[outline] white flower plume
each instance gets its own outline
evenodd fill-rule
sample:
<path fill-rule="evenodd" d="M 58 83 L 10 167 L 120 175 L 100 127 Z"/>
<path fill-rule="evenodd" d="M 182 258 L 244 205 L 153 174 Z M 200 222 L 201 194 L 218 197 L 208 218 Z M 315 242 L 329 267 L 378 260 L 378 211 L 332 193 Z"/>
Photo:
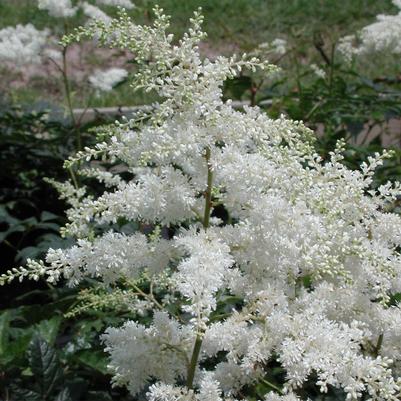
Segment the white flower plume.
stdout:
<path fill-rule="evenodd" d="M 118 7 L 122 7 L 128 10 L 129 9 L 131 9 L 135 7 L 134 3 L 130 0 L 98 0 L 95 2 L 99 5 L 113 6 Z"/>
<path fill-rule="evenodd" d="M 72 6 L 71 0 L 38 0 L 38 8 L 41 10 L 47 10 L 50 16 L 61 18 L 71 17 L 75 15 L 78 9 L 78 8 Z"/>
<path fill-rule="evenodd" d="M 122 81 L 128 76 L 128 72 L 124 69 L 120 68 L 112 68 L 103 71 L 101 70 L 97 70 L 89 77 L 89 81 L 93 88 L 99 91 L 105 92 L 112 91 L 113 87 Z M 102 19 L 97 16 L 96 19 Z"/>
<path fill-rule="evenodd" d="M 27 25 L 18 25 L 15 27 L 8 27 L 0 30 L 0 61 L 11 62 L 19 67 L 30 64 L 37 64 L 41 62 L 42 58 L 42 53 L 48 41 L 49 35 L 49 30 L 38 31 L 31 23 Z"/>
<path fill-rule="evenodd" d="M 400 183 L 372 187 L 375 171 L 391 153 L 373 154 L 357 171 L 347 168 L 343 162 L 344 143 L 340 142 L 324 161 L 314 149 L 312 132 L 301 123 L 283 118 L 273 119 L 254 106 L 235 111 L 230 101 L 223 101 L 223 83 L 246 68 L 268 72 L 276 70 L 256 57 L 218 57 L 214 62 L 200 57 L 198 46 L 205 36 L 201 28 L 202 16 L 196 12 L 186 35 L 178 42 L 168 33 L 169 19 L 158 9 L 152 26 L 136 25 L 125 12 L 107 24 L 96 20 L 69 37 L 64 42 L 96 37 L 101 44 L 129 51 L 135 56 L 137 71 L 132 86 L 153 92 L 160 101 L 127 121 L 105 128 L 104 141 L 75 155 L 65 165 L 83 169 L 82 176 L 97 178 L 105 187 L 99 197 L 67 184 L 58 186 L 72 207 L 67 211 L 68 223 L 62 233 L 77 238 L 75 246 L 48 251 L 46 262 L 29 261 L 28 266 L 10 271 L 0 277 L 0 283 L 17 278 L 47 276 L 52 283 L 64 276 L 73 286 L 89 275 L 111 289 L 131 280 L 139 303 L 132 307 L 132 319 L 119 328 L 108 328 L 104 337 L 115 382 L 127 386 L 134 396 L 143 390 L 149 401 L 227 401 L 243 397 L 244 392 L 263 384 L 273 391 L 261 394 L 268 401 L 296 401 L 303 387 L 314 385 L 322 392 L 341 391 L 348 400 L 397 401 L 400 392 L 401 346 L 399 330 L 401 311 L 393 296 L 401 291 L 401 217 L 389 211 L 401 194 Z M 279 383 L 268 383 L 272 368 L 279 366 L 283 371 Z M 99 87 L 111 88 L 110 77 L 106 75 Z M 110 170 L 95 169 L 95 165 L 110 162 Z M 144 308 L 149 312 L 145 320 L 138 321 Z M 138 278 L 146 281 L 143 290 L 136 285 Z M 125 233 L 127 225 L 135 232 Z"/>

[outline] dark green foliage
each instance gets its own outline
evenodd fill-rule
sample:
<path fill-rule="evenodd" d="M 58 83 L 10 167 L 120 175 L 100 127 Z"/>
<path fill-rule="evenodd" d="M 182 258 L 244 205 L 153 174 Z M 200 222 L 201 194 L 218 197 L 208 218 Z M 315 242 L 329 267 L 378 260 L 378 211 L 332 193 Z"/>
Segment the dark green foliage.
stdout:
<path fill-rule="evenodd" d="M 23 305 L 8 309 L 0 313 L 0 397 L 13 401 L 39 401 L 67 400 L 71 401 L 88 400 L 129 400 L 125 391 L 110 390 L 110 376 L 106 373 L 107 358 L 102 348 L 99 335 L 108 326 L 121 324 L 123 317 L 108 317 L 106 313 L 98 311 L 79 319 L 68 319 L 63 316 L 75 303 L 77 290 L 55 288 L 48 290 L 34 291 L 14 300 L 14 303 Z"/>
<path fill-rule="evenodd" d="M 108 316 L 108 312 L 97 311 L 77 318 L 65 318 L 65 314 L 77 303 L 78 289 L 55 288 L 43 283 L 26 281 L 22 283 L 16 282 L 1 288 L 0 297 L 1 306 L 0 315 L 0 398 L 12 401 L 73 401 L 86 400 L 90 401 L 129 400 L 124 390 L 110 390 L 110 377 L 107 373 L 107 359 L 98 336 L 106 327 L 121 324 L 122 317 Z M 58 194 L 43 178 L 49 177 L 62 182 L 70 177 L 63 167 L 63 161 L 75 151 L 75 129 L 64 119 L 50 120 L 46 113 L 27 110 L 18 107 L 4 106 L 0 111 L 0 249 L 2 257 L 0 271 L 25 263 L 26 258 L 41 258 L 49 247 L 65 247 L 73 241 L 59 237 L 59 229 L 65 222 L 64 212 L 66 205 L 58 199 Z M 79 128 L 84 132 L 90 127 L 105 121 L 99 120 Z M 84 137 L 86 143 L 90 142 L 90 137 Z M 88 281 L 86 287 L 92 286 Z"/>
<path fill-rule="evenodd" d="M 57 194 L 44 180 L 45 176 L 57 179 L 66 179 L 67 175 L 62 166 L 63 161 L 73 149 L 73 141 L 70 128 L 62 123 L 49 121 L 45 112 L 25 111 L 15 107 L 8 107 L 0 110 L 0 251 L 3 255 L 2 262 L 2 267 L 12 267 L 16 263 L 24 263 L 27 257 L 37 257 L 52 243 L 59 241 L 58 232 L 60 226 L 63 222 L 63 214 L 64 204 L 58 200 Z"/>

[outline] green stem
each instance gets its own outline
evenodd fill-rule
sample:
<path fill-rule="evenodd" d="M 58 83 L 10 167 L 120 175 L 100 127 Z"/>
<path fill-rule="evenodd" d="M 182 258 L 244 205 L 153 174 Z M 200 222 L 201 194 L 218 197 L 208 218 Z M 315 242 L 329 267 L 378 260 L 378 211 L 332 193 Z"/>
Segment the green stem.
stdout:
<path fill-rule="evenodd" d="M 207 163 L 207 171 L 208 169 L 207 178 L 207 188 L 205 194 L 205 206 L 203 222 L 203 226 L 206 230 L 209 226 L 212 202 L 211 200 L 212 198 L 212 190 L 213 176 L 212 167 L 210 161 L 211 152 L 209 147 L 207 147 L 206 150 L 205 158 Z"/>
<path fill-rule="evenodd" d="M 383 333 L 379 335 L 377 343 L 374 350 L 374 356 L 377 357 L 378 357 L 380 350 L 382 346 L 383 340 Z"/>
<path fill-rule="evenodd" d="M 205 194 L 205 206 L 203 222 L 203 226 L 206 231 L 209 226 L 211 211 L 212 203 L 211 198 L 212 200 L 213 175 L 211 162 L 210 164 L 211 152 L 210 147 L 206 147 L 205 157 L 207 165 L 207 188 Z M 202 344 L 202 333 L 197 333 L 197 334 L 188 370 L 187 379 L 186 385 L 188 389 L 193 389 L 193 382 Z"/>
<path fill-rule="evenodd" d="M 154 303 L 160 310 L 164 310 L 163 306 L 159 303 L 153 295 L 154 294 L 147 294 L 143 291 L 137 286 L 136 285 L 132 285 L 135 291 L 136 291 L 145 298 Z"/>
<path fill-rule="evenodd" d="M 271 388 L 275 390 L 281 395 L 283 394 L 282 390 L 280 388 L 269 381 L 263 378 L 260 380 L 265 384 Z"/>
<path fill-rule="evenodd" d="M 295 67 L 295 76 L 298 93 L 299 97 L 302 97 L 302 91 L 303 93 L 302 86 L 302 85 L 300 77 L 300 69 L 299 65 L 298 58 L 295 54 L 295 51 L 292 49 L 291 53 L 292 59 L 294 63 Z"/>
<path fill-rule="evenodd" d="M 186 385 L 188 389 L 192 389 L 193 387 L 193 382 L 196 368 L 198 360 L 200 353 L 202 342 L 202 338 L 201 334 L 197 334 L 192 354 L 188 371 L 187 380 Z"/>
<path fill-rule="evenodd" d="M 74 185 L 75 189 L 79 189 L 79 184 L 76 176 L 72 167 L 69 167 L 68 170 Z"/>
<path fill-rule="evenodd" d="M 67 52 L 68 46 L 64 46 L 62 52 L 62 61 L 63 59 L 62 75 L 67 103 L 68 110 L 76 133 L 76 143 L 77 151 L 80 151 L 82 149 L 82 145 L 81 134 L 78 126 L 75 117 L 72 104 L 70 82 L 69 82 L 67 66 Z"/>
<path fill-rule="evenodd" d="M 334 74 L 335 70 L 334 72 L 335 63 L 334 65 L 335 47 L 335 46 L 333 43 L 331 50 L 331 61 L 329 73 L 329 93 L 331 97 L 333 89 Z"/>

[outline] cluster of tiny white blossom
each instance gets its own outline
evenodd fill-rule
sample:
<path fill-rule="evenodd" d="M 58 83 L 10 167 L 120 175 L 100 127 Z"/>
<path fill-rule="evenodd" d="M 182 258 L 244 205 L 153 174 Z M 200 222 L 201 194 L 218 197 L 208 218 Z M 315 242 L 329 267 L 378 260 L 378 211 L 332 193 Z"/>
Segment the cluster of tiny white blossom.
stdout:
<path fill-rule="evenodd" d="M 378 15 L 376 22 L 366 26 L 356 35 L 349 35 L 341 39 L 338 48 L 339 52 L 342 54 L 346 61 L 350 61 L 355 56 L 386 51 L 395 54 L 401 54 L 401 1 L 399 0 L 393 0 L 393 4 L 399 8 L 400 10 L 396 15 Z"/>
<path fill-rule="evenodd" d="M 89 77 L 89 81 L 96 90 L 105 92 L 110 91 L 114 88 L 113 87 L 127 78 L 128 73 L 125 69 L 119 68 L 111 68 L 105 71 L 97 70 Z"/>
<path fill-rule="evenodd" d="M 38 0 L 38 7 L 39 9 L 48 11 L 49 15 L 53 17 L 60 18 L 64 18 L 73 17 L 78 11 L 81 7 L 85 10 L 89 5 L 91 9 L 95 12 L 102 12 L 93 5 L 91 5 L 86 2 L 78 2 L 76 6 L 73 5 L 71 0 Z M 134 8 L 134 4 L 129 0 L 96 0 L 96 5 L 102 5 L 118 7 L 123 7 L 127 9 L 131 9 Z M 95 9 L 100 11 L 94 11 Z"/>
<path fill-rule="evenodd" d="M 98 0 L 95 2 L 99 5 L 104 5 L 108 6 L 121 7 L 127 9 L 127 10 L 132 9 L 135 7 L 131 0 Z"/>
<path fill-rule="evenodd" d="M 0 61 L 7 62 L 18 68 L 22 68 L 29 65 L 42 63 L 45 59 L 50 59 L 57 64 L 61 60 L 62 52 L 58 46 L 53 34 L 47 29 L 41 31 L 36 29 L 31 23 L 25 26 L 19 25 L 15 27 L 10 27 L 0 30 Z M 79 9 L 88 18 L 88 22 L 95 21 L 101 21 L 106 25 L 113 19 L 98 7 L 85 1 L 79 2 L 74 6 L 70 0 L 38 0 L 38 9 L 47 11 L 51 17 L 60 18 L 67 18 L 75 16 Z M 128 73 L 125 69 L 119 68 L 111 68 L 103 71 L 96 70 L 89 78 L 89 82 L 96 91 L 110 91 L 117 84 L 127 77 Z M 128 9 L 134 8 L 134 4 L 129 0 L 98 0 L 95 4 L 118 7 L 124 7 Z M 60 62 L 59 69 L 64 68 Z"/>
<path fill-rule="evenodd" d="M 125 14 L 107 24 L 99 21 L 64 39 L 66 43 L 96 34 L 100 43 L 134 52 L 139 69 L 134 85 L 157 92 L 161 100 L 149 113 L 108 128 L 109 140 L 78 153 L 68 164 L 86 165 L 83 176 L 97 177 L 107 188 L 98 198 L 75 191 L 71 185 L 58 185 L 73 206 L 68 210 L 69 222 L 63 232 L 77 238 L 77 244 L 69 249 L 49 250 L 46 262 L 30 262 L 25 269 L 8 272 L 1 280 L 10 281 L 15 277 L 46 275 L 53 283 L 63 275 L 73 286 L 85 276 L 94 277 L 112 288 L 122 280 L 134 280 L 145 273 L 151 282 L 150 291 L 139 291 L 138 301 L 145 301 L 152 321 L 146 325 L 132 320 L 117 328 L 109 328 L 103 338 L 109 352 L 115 383 L 127 385 L 132 394 L 145 393 L 149 401 L 215 401 L 244 399 L 246 392 L 260 383 L 269 384 L 272 391 L 259 397 L 269 401 L 299 401 L 298 390 L 311 381 L 322 393 L 337 389 L 343 391 L 348 401 L 360 398 L 391 401 L 399 400 L 401 380 L 397 375 L 401 365 L 401 308 L 393 302 L 392 295 L 401 291 L 401 217 L 385 210 L 401 193 L 400 184 L 386 184 L 373 191 L 371 187 L 375 170 L 389 154 L 377 155 L 362 165 L 360 171 L 352 171 L 342 164 L 342 142 L 325 162 L 315 153 L 312 133 L 301 123 L 282 118 L 273 120 L 255 106 L 236 111 L 230 103 L 222 100 L 222 84 L 246 68 L 271 71 L 272 67 L 254 57 L 201 59 L 197 48 L 204 35 L 201 29 L 202 17 L 196 12 L 187 34 L 176 44 L 167 32 L 169 18 L 155 8 L 156 18 L 152 26 L 138 26 Z M 116 173 L 95 169 L 90 174 L 92 159 L 114 162 L 125 172 L 125 181 Z M 286 372 L 282 383 L 269 383 L 269 365 L 273 362 Z M 120 222 L 137 222 L 150 228 L 149 232 L 124 233 Z M 162 226 L 170 228 L 170 235 L 159 235 Z M 138 308 L 143 314 L 144 302 Z"/>
<path fill-rule="evenodd" d="M 38 0 L 38 8 L 41 10 L 46 10 L 50 16 L 58 18 L 64 18 L 71 17 L 75 15 L 78 9 L 77 7 L 73 7 L 71 0 Z"/>
<path fill-rule="evenodd" d="M 96 20 L 100 20 L 107 24 L 111 21 L 111 17 L 109 16 L 99 8 L 93 5 L 86 2 L 82 3 L 82 8 L 83 12 L 89 19 Z"/>
<path fill-rule="evenodd" d="M 260 43 L 256 49 L 251 53 L 261 59 L 271 59 L 272 56 L 281 57 L 287 53 L 288 49 L 288 44 L 286 40 L 281 38 L 277 38 L 272 41 Z"/>
<path fill-rule="evenodd" d="M 318 78 L 325 79 L 326 75 L 326 74 L 325 70 L 320 67 L 319 66 L 315 64 L 311 64 L 310 67 L 313 72 Z"/>
<path fill-rule="evenodd" d="M 48 41 L 50 32 L 47 30 L 39 31 L 31 24 L 27 25 L 18 25 L 15 27 L 8 27 L 0 30 L 0 60 L 4 62 L 12 62 L 18 67 L 28 64 L 37 64 L 41 62 L 41 55 Z"/>

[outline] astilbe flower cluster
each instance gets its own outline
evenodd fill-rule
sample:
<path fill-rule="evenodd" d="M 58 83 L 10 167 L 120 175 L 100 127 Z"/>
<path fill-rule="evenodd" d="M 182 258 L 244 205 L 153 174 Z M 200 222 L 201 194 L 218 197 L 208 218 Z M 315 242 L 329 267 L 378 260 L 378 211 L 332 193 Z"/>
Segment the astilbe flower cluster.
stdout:
<path fill-rule="evenodd" d="M 0 62 L 4 62 L 9 67 L 13 69 L 22 70 L 30 65 L 37 65 L 49 61 L 56 65 L 58 70 L 67 75 L 66 65 L 61 59 L 66 57 L 67 47 L 60 47 L 58 41 L 56 32 L 52 32 L 48 27 L 40 31 L 30 24 L 0 29 Z M 113 19 L 97 6 L 104 6 L 123 7 L 130 10 L 135 7 L 131 0 L 98 0 L 93 4 L 86 1 L 58 0 L 35 0 L 37 8 L 47 12 L 51 18 L 63 19 L 64 30 L 68 25 L 69 19 L 75 17 L 80 11 L 87 18 L 88 22 L 96 20 L 108 24 Z M 96 70 L 88 77 L 88 81 L 97 93 L 110 91 L 127 77 L 128 73 L 124 68 L 110 68 L 105 70 Z M 95 34 L 93 39 L 97 39 Z"/>
<path fill-rule="evenodd" d="M 381 14 L 376 16 L 376 21 L 364 27 L 356 34 L 346 36 L 341 39 L 338 48 L 339 52 L 342 54 L 346 61 L 350 62 L 355 56 L 359 56 L 373 54 L 379 52 L 399 55 L 401 52 L 401 0 L 392 0 L 392 2 L 399 10 L 398 14 L 390 15 L 385 15 Z"/>
<path fill-rule="evenodd" d="M 400 396 L 401 338 L 401 311 L 391 296 L 401 290 L 401 216 L 387 211 L 400 193 L 400 184 L 387 184 L 372 190 L 374 171 L 390 154 L 376 155 L 354 172 L 342 164 L 342 142 L 325 161 L 314 150 L 312 132 L 301 123 L 282 117 L 274 121 L 255 106 L 237 110 L 222 100 L 223 81 L 240 74 L 243 68 L 273 70 L 268 64 L 253 57 L 201 59 L 197 46 L 205 35 L 201 29 L 202 16 L 196 12 L 188 32 L 176 44 L 167 32 L 169 20 L 158 8 L 153 26 L 138 26 L 124 14 L 107 24 L 99 21 L 64 39 L 66 43 L 96 34 L 101 44 L 133 51 L 139 70 L 133 85 L 156 92 L 161 100 L 145 112 L 105 130 L 109 138 L 71 158 L 66 165 L 83 168 L 83 176 L 96 178 L 105 185 L 105 192 L 97 198 L 67 183 L 57 185 L 71 205 L 63 234 L 77 238 L 76 245 L 66 249 L 50 249 L 44 262 L 29 261 L 27 267 L 8 272 L 1 280 L 45 275 L 51 283 L 63 277 L 73 286 L 92 276 L 116 291 L 124 283 L 133 283 L 129 305 L 136 320 L 127 321 L 122 327 L 109 327 L 103 337 L 116 384 L 126 385 L 132 394 L 145 393 L 149 401 L 197 400 L 206 401 L 245 399 L 261 382 L 271 391 L 257 395 L 267 401 L 297 401 L 306 383 L 326 392 L 337 389 L 349 399 L 396 400 Z M 285 373 L 282 384 L 271 380 L 271 366 L 280 366 Z M 118 167 L 107 171 L 93 166 L 108 160 Z M 134 233 L 124 230 L 129 222 L 143 227 Z M 138 287 L 136 280 L 146 280 L 148 285 Z M 139 318 L 145 313 L 148 317 L 146 325 Z"/>

